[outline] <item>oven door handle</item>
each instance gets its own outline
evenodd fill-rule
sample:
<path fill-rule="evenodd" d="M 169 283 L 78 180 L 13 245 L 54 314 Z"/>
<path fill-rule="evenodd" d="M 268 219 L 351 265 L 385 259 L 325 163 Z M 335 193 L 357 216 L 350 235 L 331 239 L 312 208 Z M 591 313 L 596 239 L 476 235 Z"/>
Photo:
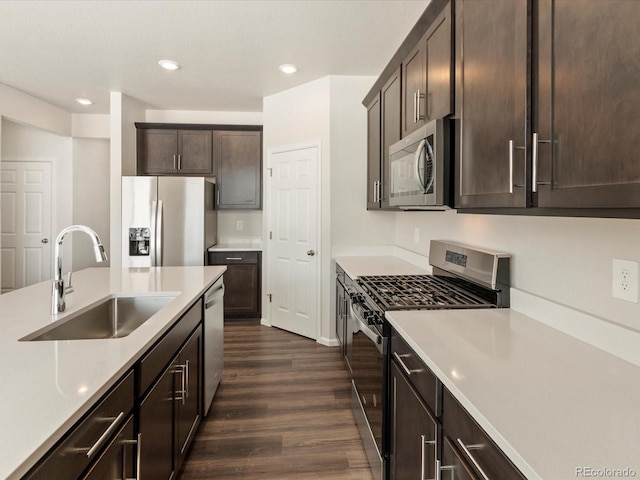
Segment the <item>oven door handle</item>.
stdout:
<path fill-rule="evenodd" d="M 353 308 L 353 304 L 351 302 L 349 306 L 352 318 L 354 319 L 357 325 L 359 331 L 360 331 L 375 344 L 378 350 L 382 354 L 384 354 L 384 337 L 375 333 L 371 328 L 363 322 L 361 318 L 357 314 Z M 357 333 L 357 330 L 352 333 Z"/>

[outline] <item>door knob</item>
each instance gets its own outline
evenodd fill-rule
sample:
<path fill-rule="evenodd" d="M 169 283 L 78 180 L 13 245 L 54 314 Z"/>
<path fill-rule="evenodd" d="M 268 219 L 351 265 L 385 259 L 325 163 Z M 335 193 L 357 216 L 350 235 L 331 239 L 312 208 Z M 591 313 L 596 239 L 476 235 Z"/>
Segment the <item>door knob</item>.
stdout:
<path fill-rule="evenodd" d="M 46 244 L 49 242 L 48 238 L 43 238 L 41 241 L 41 243 Z"/>
<path fill-rule="evenodd" d="M 313 256 L 315 255 L 315 251 L 312 249 L 310 250 L 308 250 L 307 253 L 308 256 Z"/>

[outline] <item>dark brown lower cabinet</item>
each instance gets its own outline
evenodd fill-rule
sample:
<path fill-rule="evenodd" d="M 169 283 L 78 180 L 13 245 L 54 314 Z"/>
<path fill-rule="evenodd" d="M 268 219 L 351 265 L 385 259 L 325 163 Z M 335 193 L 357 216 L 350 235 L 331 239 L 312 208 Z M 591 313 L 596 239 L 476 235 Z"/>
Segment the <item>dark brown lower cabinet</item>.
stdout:
<path fill-rule="evenodd" d="M 391 435 L 390 458 L 390 476 L 391 480 L 438 478 L 436 469 L 438 469 L 440 428 L 439 424 L 418 393 L 413 389 L 408 380 L 394 361 L 391 361 Z"/>
<path fill-rule="evenodd" d="M 227 270 L 224 274 L 225 293 L 224 298 L 224 318 L 261 318 L 261 252 L 253 251 L 231 251 L 229 252 L 208 252 L 208 265 L 227 265 Z"/>
<path fill-rule="evenodd" d="M 167 480 L 173 477 L 174 473 L 173 438 L 173 421 L 174 385 L 175 368 L 172 362 L 167 368 L 140 405 L 140 430 L 142 437 L 140 471 L 141 477 L 161 480 Z"/>
<path fill-rule="evenodd" d="M 450 470 L 452 466 L 457 476 L 451 477 L 459 479 L 520 480 L 526 479 L 501 450 L 447 389 L 443 389 L 442 423 L 444 430 L 445 442 L 453 451 L 453 457 L 447 457 L 443 457 L 442 465 L 443 471 Z M 475 476 L 470 473 L 465 477 L 462 471 L 471 472 L 476 472 Z M 453 463 L 447 463 L 450 458 Z M 447 478 L 444 474 L 442 478 Z"/>
<path fill-rule="evenodd" d="M 155 384 L 142 402 L 140 408 L 140 430 L 142 437 L 140 477 L 161 480 L 174 478 L 181 468 L 201 417 L 201 395 L 202 391 L 201 374 L 202 330 L 198 327 Z"/>
<path fill-rule="evenodd" d="M 179 471 L 183 463 L 194 435 L 201 419 L 202 404 L 201 399 L 202 395 L 201 368 L 202 348 L 202 331 L 199 327 L 192 335 L 178 355 L 176 369 L 178 373 L 178 394 L 175 399 L 175 435 L 176 439 L 175 452 L 177 459 L 177 471 Z"/>

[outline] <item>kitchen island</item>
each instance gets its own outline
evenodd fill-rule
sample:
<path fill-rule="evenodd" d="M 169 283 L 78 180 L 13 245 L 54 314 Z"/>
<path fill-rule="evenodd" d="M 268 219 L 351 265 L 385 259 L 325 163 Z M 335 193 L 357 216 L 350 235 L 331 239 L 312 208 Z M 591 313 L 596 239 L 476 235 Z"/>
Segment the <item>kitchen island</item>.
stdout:
<path fill-rule="evenodd" d="M 51 316 L 51 282 L 43 282 L 0 296 L 0 355 L 5 371 L 3 376 L 0 448 L 0 478 L 19 479 L 66 434 L 68 430 L 140 359 L 205 292 L 226 271 L 224 266 L 201 267 L 165 267 L 130 269 L 108 268 L 93 268 L 73 273 L 74 293 L 67 295 L 67 312 Z M 87 309 L 113 295 L 133 296 L 159 295 L 175 297 L 168 304 L 131 333 L 121 338 L 107 339 L 48 341 L 19 341 L 23 337 L 53 322 Z"/>

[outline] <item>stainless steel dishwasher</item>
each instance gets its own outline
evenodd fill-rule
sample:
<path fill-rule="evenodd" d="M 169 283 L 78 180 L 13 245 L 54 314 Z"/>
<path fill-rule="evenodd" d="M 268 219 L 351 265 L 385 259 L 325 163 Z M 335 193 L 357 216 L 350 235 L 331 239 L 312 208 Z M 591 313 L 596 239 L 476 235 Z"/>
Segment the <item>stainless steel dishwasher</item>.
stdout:
<path fill-rule="evenodd" d="M 205 294 L 204 299 L 204 410 L 204 414 L 207 415 L 210 409 L 217 388 L 221 380 L 223 368 L 223 355 L 224 349 L 223 345 L 224 335 L 223 331 L 224 323 L 224 286 L 223 277 L 220 277 L 209 289 Z"/>

